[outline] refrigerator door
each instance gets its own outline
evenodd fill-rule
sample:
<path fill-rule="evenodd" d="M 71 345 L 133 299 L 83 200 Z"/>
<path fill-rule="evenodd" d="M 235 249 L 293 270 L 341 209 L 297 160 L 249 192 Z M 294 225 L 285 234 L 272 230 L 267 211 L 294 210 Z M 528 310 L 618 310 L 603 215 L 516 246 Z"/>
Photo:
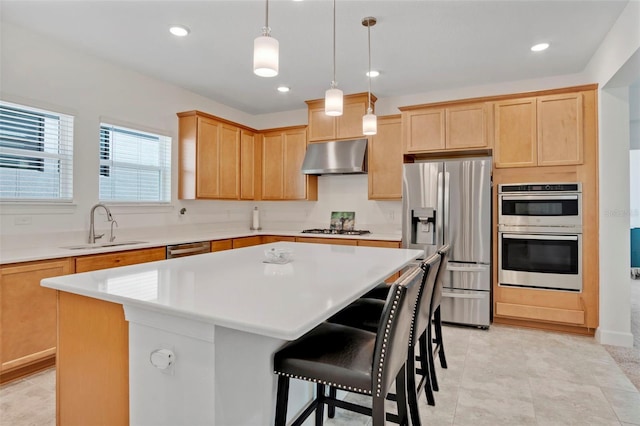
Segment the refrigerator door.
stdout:
<path fill-rule="evenodd" d="M 457 290 L 447 289 L 443 289 L 441 304 L 441 318 L 443 322 L 453 323 L 477 326 L 488 328 L 490 324 L 490 292 L 484 291 Z"/>
<path fill-rule="evenodd" d="M 403 170 L 403 218 L 402 222 L 403 230 L 402 242 L 404 248 L 420 249 L 425 251 L 425 258 L 436 252 L 437 248 L 443 244 L 443 231 L 444 227 L 442 186 L 443 180 L 443 162 L 425 162 L 419 163 L 405 164 Z"/>
<path fill-rule="evenodd" d="M 459 263 L 448 261 L 445 273 L 443 276 L 443 286 L 444 290 L 449 289 L 480 290 L 487 291 L 491 291 L 491 268 L 489 264 Z"/>
<path fill-rule="evenodd" d="M 447 217 L 445 221 L 445 241 L 451 245 L 450 261 L 483 263 L 489 264 L 491 260 L 491 161 L 489 157 L 479 159 L 473 159 L 450 161 L 444 162 L 445 180 L 445 186 L 448 190 L 448 200 Z"/>

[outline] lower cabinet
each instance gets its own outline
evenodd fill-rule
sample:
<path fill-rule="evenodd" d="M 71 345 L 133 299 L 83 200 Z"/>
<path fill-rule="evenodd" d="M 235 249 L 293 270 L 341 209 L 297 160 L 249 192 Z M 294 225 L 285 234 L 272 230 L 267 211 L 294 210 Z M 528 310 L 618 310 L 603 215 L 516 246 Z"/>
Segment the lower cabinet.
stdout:
<path fill-rule="evenodd" d="M 75 272 L 77 273 L 130 265 L 148 262 L 162 260 L 166 259 L 166 250 L 164 246 L 157 248 L 135 250 L 113 253 L 84 256 L 76 258 L 75 263 Z"/>
<path fill-rule="evenodd" d="M 276 236 L 272 235 L 270 236 L 263 236 L 263 244 L 266 244 L 276 242 L 295 242 L 296 238 L 292 236 Z"/>
<path fill-rule="evenodd" d="M 233 249 L 252 246 L 262 244 L 262 236 L 250 236 L 252 237 L 247 237 L 237 238 L 233 239 L 232 243 L 232 247 Z"/>
<path fill-rule="evenodd" d="M 5 382 L 54 365 L 56 353 L 56 324 L 57 318 L 56 291 L 39 286 L 42 279 L 73 273 L 73 260 L 69 258 L 44 261 L 5 265 L 0 266 L 0 349 L 0 382 Z"/>
<path fill-rule="evenodd" d="M 211 241 L 211 252 L 214 252 L 228 250 L 233 248 L 233 244 L 231 239 L 225 239 L 227 240 L 223 240 Z"/>
<path fill-rule="evenodd" d="M 296 242 L 307 243 L 327 244 L 338 245 L 344 245 L 357 246 L 357 240 L 353 239 L 326 238 L 316 237 L 296 237 Z"/>
<path fill-rule="evenodd" d="M 58 304 L 59 320 L 59 340 L 57 370 L 57 425 L 118 425 L 125 426 L 129 424 L 129 394 L 128 325 L 121 305 L 63 292 L 59 292 Z M 86 392 L 87 385 L 93 389 L 99 389 L 100 398 L 95 398 L 96 392 Z"/>

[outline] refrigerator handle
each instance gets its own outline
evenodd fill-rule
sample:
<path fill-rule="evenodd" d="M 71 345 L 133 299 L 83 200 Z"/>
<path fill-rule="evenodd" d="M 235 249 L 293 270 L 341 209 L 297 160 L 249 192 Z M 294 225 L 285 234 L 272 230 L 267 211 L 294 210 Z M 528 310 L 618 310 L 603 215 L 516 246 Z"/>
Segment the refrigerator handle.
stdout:
<path fill-rule="evenodd" d="M 444 181 L 445 172 L 438 172 L 437 181 L 437 201 L 436 224 L 436 232 L 434 240 L 434 245 L 438 248 L 443 245 L 444 237 L 444 223 L 445 219 L 444 208 L 444 190 L 445 186 Z"/>
<path fill-rule="evenodd" d="M 441 246 L 450 241 L 449 219 L 450 191 L 450 185 L 449 172 L 444 171 L 443 174 L 444 187 L 443 196 L 443 230 L 442 237 L 439 243 Z"/>

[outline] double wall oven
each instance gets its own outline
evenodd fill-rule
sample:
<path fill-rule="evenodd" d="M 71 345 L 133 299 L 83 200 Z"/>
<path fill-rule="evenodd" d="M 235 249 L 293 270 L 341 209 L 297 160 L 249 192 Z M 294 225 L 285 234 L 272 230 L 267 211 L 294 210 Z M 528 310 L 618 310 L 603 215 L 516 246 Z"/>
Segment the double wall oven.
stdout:
<path fill-rule="evenodd" d="M 572 291 L 578 292 L 582 290 L 582 192 L 580 183 L 554 183 L 532 184 L 499 184 L 499 230 L 498 277 L 499 285 L 517 287 Z"/>

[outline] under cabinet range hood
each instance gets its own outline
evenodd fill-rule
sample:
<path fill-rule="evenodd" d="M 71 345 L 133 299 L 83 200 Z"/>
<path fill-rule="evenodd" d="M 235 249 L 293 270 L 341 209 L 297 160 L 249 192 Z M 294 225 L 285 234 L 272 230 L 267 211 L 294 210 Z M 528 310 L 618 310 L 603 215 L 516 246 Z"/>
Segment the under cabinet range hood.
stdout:
<path fill-rule="evenodd" d="M 314 175 L 337 174 L 362 174 L 367 172 L 367 138 L 362 139 L 313 143 L 308 144 L 306 153 L 301 169 L 303 174 Z"/>

